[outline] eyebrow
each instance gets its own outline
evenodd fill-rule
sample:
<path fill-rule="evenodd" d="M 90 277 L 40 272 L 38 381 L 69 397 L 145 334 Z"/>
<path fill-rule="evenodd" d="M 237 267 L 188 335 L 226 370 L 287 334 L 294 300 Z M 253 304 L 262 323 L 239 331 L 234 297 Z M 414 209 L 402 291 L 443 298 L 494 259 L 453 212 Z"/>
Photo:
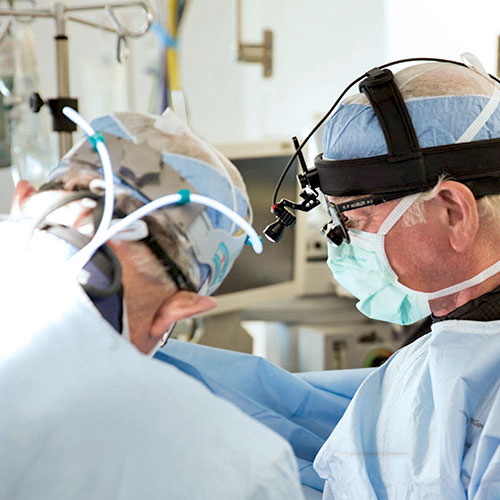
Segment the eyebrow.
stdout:
<path fill-rule="evenodd" d="M 360 198 L 363 198 L 363 196 L 326 196 L 327 201 L 333 203 L 337 204 L 349 202 Z"/>

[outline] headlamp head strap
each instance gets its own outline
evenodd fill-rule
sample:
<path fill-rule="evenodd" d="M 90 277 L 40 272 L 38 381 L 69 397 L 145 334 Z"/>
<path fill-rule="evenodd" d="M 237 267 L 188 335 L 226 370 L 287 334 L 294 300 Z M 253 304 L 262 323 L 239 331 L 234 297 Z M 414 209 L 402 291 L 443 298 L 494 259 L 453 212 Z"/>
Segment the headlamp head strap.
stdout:
<path fill-rule="evenodd" d="M 422 154 L 425 159 L 425 177 L 407 162 L 397 168 L 388 161 L 387 155 L 336 161 L 323 159 L 321 154 L 316 157 L 315 164 L 318 174 L 318 182 L 324 194 L 334 196 L 380 194 L 400 192 L 403 197 L 407 191 L 425 191 L 433 187 L 441 175 L 445 174 L 463 183 L 474 181 L 474 185 L 479 189 L 479 180 L 488 183 L 500 176 L 500 164 L 498 160 L 500 152 L 500 139 L 490 139 L 474 142 L 431 147 L 422 149 Z M 481 192 L 473 192 L 478 195 L 492 194 L 491 189 L 498 193 L 498 183 L 494 183 L 494 189 L 492 185 L 485 191 L 486 186 L 481 186 Z"/>
<path fill-rule="evenodd" d="M 405 163 L 405 170 L 410 170 L 421 183 L 426 183 L 426 171 L 423 157 L 409 113 L 403 98 L 394 81 L 394 75 L 388 68 L 382 69 L 377 67 L 367 71 L 365 79 L 360 82 L 359 90 L 367 96 L 377 117 L 385 138 L 388 152 L 387 159 L 388 163 Z"/>
<path fill-rule="evenodd" d="M 500 175 L 500 166 L 498 162 L 500 139 L 493 139 L 468 143 L 439 146 L 421 149 L 406 105 L 394 81 L 392 72 L 387 69 L 374 68 L 366 73 L 366 78 L 360 82 L 359 87 L 369 100 L 383 132 L 387 145 L 388 155 L 347 160 L 326 160 L 319 154 L 315 161 L 317 172 L 310 172 L 309 176 L 324 194 L 336 196 L 350 195 L 381 194 L 400 192 L 402 196 L 407 192 L 424 191 L 431 188 L 437 181 L 440 175 L 447 174 L 465 183 L 473 181 L 471 185 L 477 198 L 498 191 L 498 183 L 488 188 L 487 183 Z"/>
<path fill-rule="evenodd" d="M 378 119 L 386 140 L 388 152 L 388 160 L 392 162 L 399 162 L 411 159 L 422 159 L 419 143 L 408 111 L 400 92 L 395 83 L 393 73 L 388 69 L 373 68 L 366 73 L 366 78 L 360 82 L 359 88 L 368 98 Z"/>

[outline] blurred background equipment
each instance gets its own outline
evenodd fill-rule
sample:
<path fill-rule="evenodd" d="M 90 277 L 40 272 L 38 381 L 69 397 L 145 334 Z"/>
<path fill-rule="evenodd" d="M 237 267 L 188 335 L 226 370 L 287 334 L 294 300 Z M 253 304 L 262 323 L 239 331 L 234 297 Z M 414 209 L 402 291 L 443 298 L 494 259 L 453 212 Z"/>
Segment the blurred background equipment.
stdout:
<path fill-rule="evenodd" d="M 187 0 L 157 0 L 157 20 L 152 23 L 152 31 L 160 42 L 160 46 L 157 69 L 154 73 L 154 78 L 149 107 L 150 111 L 159 114 L 168 106 L 175 107 L 174 102 L 177 98 L 183 99 L 179 95 L 181 88 L 178 57 L 178 34 L 182 19 L 185 11 Z"/>
<path fill-rule="evenodd" d="M 87 34 L 84 40 L 84 54 L 92 54 L 94 70 L 98 68 L 98 52 L 89 44 L 88 27 L 116 37 L 115 50 L 111 43 L 106 47 L 116 58 L 117 64 L 124 61 L 129 51 L 129 40 L 140 37 L 147 33 L 153 16 L 146 3 L 141 1 L 77 4 L 55 2 L 47 7 L 37 6 L 31 1 L 9 1 L 5 8 L 0 8 L 0 167 L 11 167 L 11 172 L 0 169 L 0 209 L 7 210 L 14 185 L 22 178 L 30 180 L 37 187 L 46 180 L 46 175 L 60 156 L 71 147 L 74 124 L 68 121 L 61 111 L 66 104 L 78 108 L 78 99 L 70 97 L 70 80 L 76 78 L 83 82 L 87 70 L 82 53 L 70 55 L 68 21 L 83 27 Z M 58 96 L 43 101 L 40 90 L 52 75 L 54 85 L 52 91 Z M 52 19 L 56 25 L 41 34 L 38 30 L 38 19 Z M 47 50 L 40 52 L 41 45 L 53 39 L 56 44 Z M 88 16 L 101 14 L 105 18 L 97 20 Z M 103 92 L 106 78 L 98 82 Z M 39 65 L 44 71 L 41 81 L 38 70 Z M 97 95 L 90 96 L 93 102 L 98 102 Z M 54 69 L 50 75 L 47 70 L 51 65 Z M 51 130 L 57 132 L 57 147 L 55 137 Z M 128 16 L 132 14 L 135 19 L 131 22 Z M 70 58 L 73 68 L 70 72 Z"/>
<path fill-rule="evenodd" d="M 273 63 L 273 32 L 269 29 L 263 29 L 263 41 L 260 43 L 253 43 L 243 42 L 242 37 L 243 11 L 242 0 L 237 0 L 237 55 L 238 61 L 242 62 L 257 63 L 262 64 L 263 68 L 263 76 L 267 78 L 272 77 Z"/>
<path fill-rule="evenodd" d="M 2 167 L 12 167 L 12 174 L 16 181 L 20 178 L 30 178 L 36 186 L 43 181 L 47 166 L 53 164 L 56 159 L 48 139 L 50 130 L 50 119 L 47 112 L 36 115 L 30 110 L 29 96 L 36 90 L 39 84 L 38 66 L 35 56 L 34 47 L 35 43 L 31 22 L 24 18 L 14 19 L 3 19 L 0 37 L 0 66 L 1 120 L 0 159 Z"/>
<path fill-rule="evenodd" d="M 63 156 L 72 145 L 72 132 L 76 131 L 76 126 L 62 114 L 62 110 L 65 105 L 78 110 L 78 99 L 70 97 L 70 74 L 67 31 L 66 24 L 69 20 L 86 26 L 105 30 L 115 34 L 117 38 L 116 56 L 119 63 L 127 52 L 127 39 L 143 36 L 148 30 L 153 17 L 144 2 L 131 2 L 111 2 L 103 4 L 92 4 L 73 6 L 58 2 L 53 3 L 50 9 L 44 9 L 32 7 L 28 9 L 0 9 L 0 16 L 10 18 L 5 22 L 12 26 L 12 20 L 19 19 L 23 22 L 32 21 L 38 18 L 49 18 L 55 21 L 55 33 L 54 37 L 57 72 L 57 97 L 47 100 L 52 116 L 53 130 L 59 133 L 59 157 Z M 120 22 L 115 11 L 131 7 L 141 8 L 144 18 L 144 24 L 137 30 L 130 29 Z M 99 25 L 91 21 L 75 16 L 75 14 L 94 10 L 103 10 L 109 18 L 111 27 Z M 30 98 L 30 104 L 33 112 L 38 113 L 45 103 L 38 92 L 34 91 Z M 19 62 L 25 62 L 27 57 L 32 57 L 32 49 L 29 54 L 25 53 Z M 18 93 L 18 98 L 22 100 L 24 96 Z"/>
<path fill-rule="evenodd" d="M 274 245 L 263 238 L 264 253 L 262 258 L 254 255 L 250 247 L 244 249 L 241 256 L 235 263 L 228 276 L 215 294 L 219 302 L 219 312 L 230 310 L 239 310 L 277 299 L 283 300 L 299 295 L 302 286 L 305 243 L 302 220 L 297 223 L 297 235 L 289 234 L 285 235 L 282 245 Z M 273 187 L 267 180 L 278 175 L 280 170 L 293 152 L 293 146 L 290 140 L 277 141 L 251 141 L 239 144 L 219 145 L 218 149 L 228 157 L 238 168 L 245 182 L 253 210 L 253 225 L 260 233 L 268 221 L 269 201 L 266 202 L 266 195 L 271 195 Z M 293 174 L 287 181 L 283 189 L 290 195 L 295 196 L 298 190 Z"/>

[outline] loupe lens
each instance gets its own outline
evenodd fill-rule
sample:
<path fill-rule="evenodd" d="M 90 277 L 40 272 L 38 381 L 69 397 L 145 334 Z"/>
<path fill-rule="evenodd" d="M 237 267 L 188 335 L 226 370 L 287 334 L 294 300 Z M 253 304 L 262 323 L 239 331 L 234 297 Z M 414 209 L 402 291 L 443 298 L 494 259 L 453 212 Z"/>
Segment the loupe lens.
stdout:
<path fill-rule="evenodd" d="M 348 237 L 347 230 L 342 225 L 338 225 L 331 221 L 323 227 L 321 231 L 322 235 L 330 241 L 337 246 L 339 246 L 345 241 L 350 242 L 349 235 Z"/>
<path fill-rule="evenodd" d="M 344 222 L 344 218 L 337 208 L 336 204 L 329 202 L 327 204 L 328 211 L 332 219 L 323 229 L 321 232 L 333 243 L 338 246 L 344 241 L 350 244 L 350 240 L 347 228 Z"/>

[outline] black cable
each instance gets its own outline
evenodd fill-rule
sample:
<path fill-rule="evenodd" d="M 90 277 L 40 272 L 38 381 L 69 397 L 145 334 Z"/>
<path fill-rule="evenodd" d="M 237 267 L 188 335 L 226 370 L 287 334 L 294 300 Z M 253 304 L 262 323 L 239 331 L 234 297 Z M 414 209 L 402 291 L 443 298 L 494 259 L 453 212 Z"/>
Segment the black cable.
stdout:
<path fill-rule="evenodd" d="M 94 286 L 86 284 L 82 285 L 88 295 L 97 298 L 104 298 L 109 297 L 119 292 L 122 288 L 122 268 L 119 259 L 111 249 L 105 244 L 98 249 L 108 258 L 112 268 L 113 269 L 111 283 L 108 288 L 98 288 Z M 89 263 L 93 263 L 93 257 L 89 262 Z"/>
<path fill-rule="evenodd" d="M 276 203 L 278 192 L 285 177 L 294 161 L 299 153 L 307 143 L 312 136 L 326 120 L 337 106 L 342 99 L 345 95 L 352 87 L 354 85 L 366 76 L 363 74 L 351 83 L 341 94 L 335 102 L 331 107 L 314 127 L 308 135 L 296 150 L 288 162 L 281 174 L 274 191 L 273 196 L 273 207 Z"/>
<path fill-rule="evenodd" d="M 412 58 L 402 59 L 387 63 L 378 67 L 381 69 L 383 69 L 389 66 L 408 62 L 423 61 L 437 62 L 448 63 L 457 65 L 471 69 L 467 64 L 462 62 L 439 58 L 424 57 L 420 58 Z M 488 73 L 491 78 L 498 83 L 500 83 L 500 79 L 492 74 Z"/>
<path fill-rule="evenodd" d="M 366 72 L 348 85 L 331 107 L 319 121 L 296 150 L 284 168 L 277 182 L 273 195 L 272 206 L 274 206 L 277 202 L 278 193 L 284 179 L 298 155 L 313 135 L 332 113 L 349 90 L 366 76 Z M 465 67 L 470 68 L 467 64 L 457 61 L 439 58 L 423 57 L 417 58 L 409 58 L 396 60 L 377 67 L 383 69 L 395 65 L 410 62 L 424 61 L 435 62 L 449 63 Z M 491 74 L 488 74 L 493 80 L 500 84 L 500 79 Z"/>
<path fill-rule="evenodd" d="M 77 191 L 70 194 L 66 195 L 49 206 L 35 221 L 32 227 L 32 232 L 36 229 L 43 223 L 45 219 L 49 214 L 62 207 L 74 201 L 89 198 L 87 199 L 97 200 L 103 197 L 99 195 L 90 191 L 85 190 L 83 191 Z"/>
<path fill-rule="evenodd" d="M 185 290 L 195 292 L 197 292 L 197 288 L 189 278 L 173 260 L 169 256 L 163 249 L 152 235 L 150 234 L 140 241 L 146 244 L 153 254 L 157 257 L 161 264 L 168 274 L 175 282 L 179 290 Z"/>

